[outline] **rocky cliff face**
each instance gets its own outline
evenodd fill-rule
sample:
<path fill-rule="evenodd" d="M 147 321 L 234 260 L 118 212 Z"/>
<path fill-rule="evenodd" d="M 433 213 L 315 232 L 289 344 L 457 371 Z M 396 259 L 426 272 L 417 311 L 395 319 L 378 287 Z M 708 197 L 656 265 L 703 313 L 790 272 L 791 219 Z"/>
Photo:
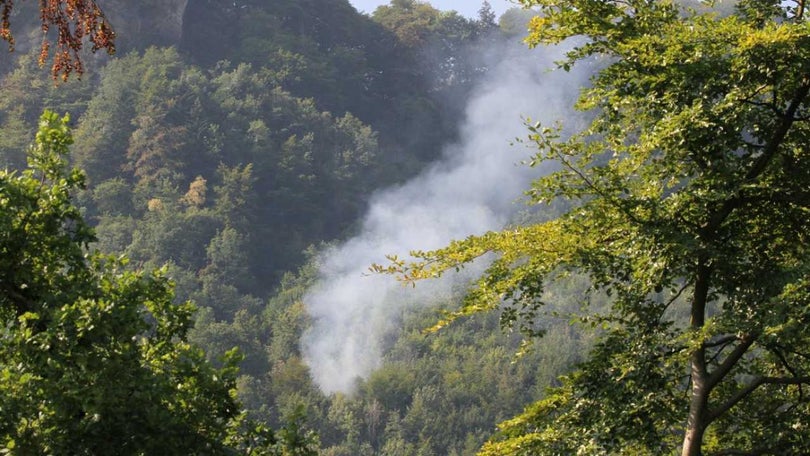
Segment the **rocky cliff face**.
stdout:
<path fill-rule="evenodd" d="M 163 46 L 176 45 L 181 39 L 183 27 L 183 19 L 189 0 L 144 0 L 135 2 L 131 0 L 97 0 L 98 4 L 104 11 L 117 33 L 117 42 L 119 50 L 124 51 L 135 48 L 141 48 L 152 45 Z"/>

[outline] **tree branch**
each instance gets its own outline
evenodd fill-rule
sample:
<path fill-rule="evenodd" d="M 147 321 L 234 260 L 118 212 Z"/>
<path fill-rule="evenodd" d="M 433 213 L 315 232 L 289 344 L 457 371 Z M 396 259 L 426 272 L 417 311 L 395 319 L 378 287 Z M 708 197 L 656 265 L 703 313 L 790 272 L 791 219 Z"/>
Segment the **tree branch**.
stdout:
<path fill-rule="evenodd" d="M 765 348 L 770 351 L 778 358 L 785 369 L 795 378 L 799 377 L 799 373 L 791 366 L 787 359 L 781 351 L 774 345 L 769 345 Z M 799 397 L 801 401 L 804 396 L 804 392 L 801 383 L 798 387 L 799 391 Z"/>
<path fill-rule="evenodd" d="M 642 224 L 634 214 L 628 210 L 625 204 L 623 204 L 614 197 L 607 193 L 585 174 L 586 173 L 575 166 L 557 150 L 553 150 L 554 153 L 562 164 L 569 170 L 577 175 L 585 184 L 589 188 L 598 195 L 602 197 L 619 210 L 633 222 L 640 225 Z"/>
<path fill-rule="evenodd" d="M 711 348 L 730 343 L 739 340 L 739 336 L 735 335 L 727 335 L 711 341 L 704 342 L 703 346 L 707 348 Z"/>
<path fill-rule="evenodd" d="M 754 106 L 766 108 L 774 112 L 778 117 L 783 118 L 786 114 L 778 108 L 773 102 L 762 102 L 754 101 L 750 99 L 744 99 L 743 102 Z"/>
<path fill-rule="evenodd" d="M 810 92 L 810 76 L 805 76 L 801 84 L 797 89 L 789 105 L 774 131 L 772 136 L 763 149 L 762 153 L 754 162 L 744 177 L 743 181 L 752 181 L 762 174 L 778 151 L 795 120 L 795 116 Z M 702 230 L 703 237 L 710 238 L 715 231 L 741 202 L 739 195 L 735 195 L 724 202 L 720 208 L 710 216 Z"/>
<path fill-rule="evenodd" d="M 731 340 L 727 340 L 722 344 L 720 346 L 715 352 L 713 356 L 708 360 L 707 365 L 714 365 L 722 354 L 725 349 L 734 342 L 737 340 L 733 339 Z M 714 346 L 710 348 L 717 348 Z"/>
<path fill-rule="evenodd" d="M 772 345 L 766 345 L 766 349 L 770 351 L 778 358 L 785 369 L 794 377 L 799 377 L 798 373 L 788 362 L 784 355 L 776 346 Z"/>
<path fill-rule="evenodd" d="M 710 423 L 725 413 L 742 400 L 752 393 L 761 386 L 766 384 L 783 385 L 799 385 L 810 384 L 810 377 L 758 377 L 749 384 L 732 395 L 725 403 L 714 409 L 709 411 L 707 422 Z"/>
<path fill-rule="evenodd" d="M 664 314 L 671 305 L 682 295 L 685 290 L 691 286 L 691 282 L 685 282 L 678 290 L 665 304 L 661 310 L 661 314 L 659 316 L 659 320 L 662 318 Z"/>
<path fill-rule="evenodd" d="M 761 174 L 767 166 L 770 161 L 776 154 L 781 144 L 795 120 L 794 116 L 810 92 L 810 81 L 806 75 L 804 80 L 797 90 L 794 96 L 776 128 L 762 155 L 757 159 L 749 170 L 745 177 L 746 180 L 752 180 Z"/>
<path fill-rule="evenodd" d="M 734 349 L 708 378 L 708 386 L 711 391 L 719 382 L 723 380 L 756 340 L 756 334 L 745 334 L 739 338 L 739 344 Z"/>
<path fill-rule="evenodd" d="M 800 357 L 806 360 L 810 360 L 810 354 L 802 352 L 796 350 L 791 347 L 786 347 L 777 343 L 771 344 L 776 347 L 780 350 L 785 351 L 789 353 Z"/>

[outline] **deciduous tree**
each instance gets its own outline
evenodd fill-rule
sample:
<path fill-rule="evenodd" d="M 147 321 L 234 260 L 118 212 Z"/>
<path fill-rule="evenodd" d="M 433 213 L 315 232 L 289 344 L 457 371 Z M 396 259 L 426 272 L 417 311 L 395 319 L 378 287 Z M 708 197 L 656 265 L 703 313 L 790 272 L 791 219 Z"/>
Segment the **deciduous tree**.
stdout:
<path fill-rule="evenodd" d="M 530 138 L 539 147 L 534 162 L 556 162 L 560 169 L 536 181 L 527 194 L 536 205 L 568 199 L 571 209 L 553 221 L 470 237 L 433 252 L 417 252 L 414 263 L 397 259 L 383 269 L 410 280 L 432 277 L 460 267 L 490 252 L 498 254 L 455 316 L 500 309 L 504 324 L 514 324 L 531 336 L 538 335 L 546 287 L 571 271 L 588 274 L 594 292 L 611 295 L 610 311 L 599 316 L 585 310 L 577 319 L 603 327 L 601 338 L 586 361 L 543 400 L 501 426 L 501 434 L 486 445 L 481 454 L 568 454 L 797 455 L 810 453 L 808 386 L 810 382 L 810 250 L 810 161 L 810 24 L 804 16 L 805 1 L 739 1 L 731 14 L 719 15 L 706 8 L 690 9 L 687 2 L 636 0 L 521 0 L 542 13 L 532 20 L 528 44 L 541 45 L 581 37 L 560 67 L 568 69 L 586 59 L 597 58 L 602 68 L 582 91 L 577 107 L 594 112 L 588 128 L 564 138 L 556 127 L 530 125 Z"/>

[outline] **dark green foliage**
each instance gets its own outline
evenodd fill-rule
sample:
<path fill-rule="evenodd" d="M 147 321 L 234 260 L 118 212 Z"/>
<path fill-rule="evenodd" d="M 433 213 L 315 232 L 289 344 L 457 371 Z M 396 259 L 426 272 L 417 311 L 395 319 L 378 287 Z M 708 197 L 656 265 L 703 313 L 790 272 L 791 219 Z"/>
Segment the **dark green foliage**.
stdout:
<path fill-rule="evenodd" d="M 184 63 L 175 51 L 152 48 L 142 56 L 132 54 L 107 66 L 98 92 L 92 99 L 77 128 L 77 164 L 88 168 L 93 187 L 88 209 L 104 224 L 105 217 L 116 215 L 140 217 L 144 221 L 132 235 L 132 246 L 127 248 L 134 259 L 157 265 L 169 260 L 195 272 L 207 267 L 206 247 L 218 232 L 228 226 L 253 247 L 242 265 L 272 275 L 294 264 L 294 258 L 313 241 L 338 237 L 364 208 L 378 156 L 377 134 L 349 113 L 337 118 L 317 110 L 313 101 L 296 98 L 277 86 L 272 73 L 244 64 L 232 69 L 221 67 L 208 73 Z M 258 289 L 248 273 L 236 286 L 244 291 L 269 292 L 271 287 Z M 131 186 L 131 199 L 127 201 L 126 185 Z"/>
<path fill-rule="evenodd" d="M 174 304 L 171 284 L 161 272 L 147 273 L 124 271 L 125 261 L 94 255 L 87 259 L 86 247 L 94 236 L 70 201 L 70 193 L 84 183 L 81 172 L 67 170 L 66 153 L 72 141 L 65 119 L 47 111 L 42 117 L 36 138 L 37 144 L 29 153 L 29 168 L 19 173 L 0 171 L 0 259 L 0 314 L 3 329 L 0 333 L 0 446 L 11 454 L 229 454 L 227 443 L 252 436 L 238 432 L 239 409 L 234 392 L 238 354 L 229 351 L 220 370 L 206 363 L 202 350 L 186 342 L 194 307 L 189 303 Z M 269 454 L 273 436 L 269 435 L 263 446 Z"/>
<path fill-rule="evenodd" d="M 12 71 L 5 76 L 0 86 L 3 96 L 0 100 L 0 167 L 22 170 L 26 163 L 25 152 L 36 129 L 37 120 L 45 107 L 63 112 L 70 112 L 75 116 L 79 116 L 84 112 L 92 87 L 87 81 L 70 80 L 57 87 L 49 78 L 48 71 L 38 67 L 34 55 L 19 55 Z"/>
<path fill-rule="evenodd" d="M 382 133 L 386 149 L 396 149 L 396 153 L 402 153 L 404 143 L 407 153 L 420 152 L 422 161 L 438 155 L 442 132 L 433 132 L 439 115 L 429 95 L 430 81 L 414 70 L 422 66 L 398 42 L 394 35 L 369 18 L 356 13 L 347 0 L 312 0 L 302 1 L 285 0 L 270 2 L 251 1 L 229 2 L 203 1 L 189 2 L 180 47 L 194 62 L 209 68 L 221 60 L 269 68 L 278 84 L 297 97 L 314 99 L 319 109 L 339 115 L 349 112 Z M 411 109 L 414 100 L 418 100 L 417 109 Z M 426 134 L 432 135 L 424 139 L 419 136 Z M 210 30 L 222 30 L 214 35 Z"/>

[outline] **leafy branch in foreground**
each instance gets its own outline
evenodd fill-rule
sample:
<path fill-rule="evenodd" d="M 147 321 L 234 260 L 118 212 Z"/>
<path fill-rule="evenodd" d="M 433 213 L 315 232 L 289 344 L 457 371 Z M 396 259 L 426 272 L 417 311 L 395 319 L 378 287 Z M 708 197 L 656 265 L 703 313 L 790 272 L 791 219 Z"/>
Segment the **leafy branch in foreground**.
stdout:
<path fill-rule="evenodd" d="M 708 7 L 691 9 L 673 1 L 523 0 L 522 4 L 539 9 L 527 39 L 529 45 L 554 44 L 578 35 L 588 38 L 559 64 L 566 70 L 585 58 L 600 57 L 605 65 L 582 92 L 576 107 L 595 113 L 591 125 L 566 140 L 540 125 L 529 128 L 539 151 L 533 162 L 554 161 L 560 169 L 534 182 L 527 195 L 538 205 L 566 199 L 572 209 L 554 221 L 472 237 L 432 252 L 414 252 L 417 262 L 397 260 L 374 269 L 411 281 L 434 277 L 494 252 L 496 258 L 452 317 L 503 308 L 506 322 L 532 328 L 520 319 L 539 319 L 544 290 L 567 271 L 588 274 L 595 293 L 607 293 L 612 298 L 603 335 L 588 359 L 545 399 L 527 408 L 523 414 L 502 424 L 500 434 L 483 447 L 482 454 L 670 454 L 695 455 L 764 454 L 797 455 L 810 453 L 810 434 L 805 422 L 810 410 L 806 390 L 810 383 L 810 253 L 807 246 L 810 229 L 810 107 L 810 24 L 804 18 L 804 2 L 740 1 L 733 12 L 722 16 Z"/>
<path fill-rule="evenodd" d="M 98 4 L 93 0 L 39 0 L 39 13 L 43 39 L 40 49 L 39 64 L 43 66 L 50 54 L 51 43 L 47 36 L 51 30 L 55 31 L 56 48 L 51 71 L 54 78 L 60 76 L 66 80 L 73 71 L 81 75 L 85 70 L 79 54 L 85 43 L 85 39 L 89 40 L 93 52 L 103 48 L 112 55 L 115 51 L 115 33 Z M 14 50 L 15 40 L 11 30 L 11 20 L 15 4 L 13 0 L 0 0 L 0 38 L 7 42 L 10 50 Z"/>

